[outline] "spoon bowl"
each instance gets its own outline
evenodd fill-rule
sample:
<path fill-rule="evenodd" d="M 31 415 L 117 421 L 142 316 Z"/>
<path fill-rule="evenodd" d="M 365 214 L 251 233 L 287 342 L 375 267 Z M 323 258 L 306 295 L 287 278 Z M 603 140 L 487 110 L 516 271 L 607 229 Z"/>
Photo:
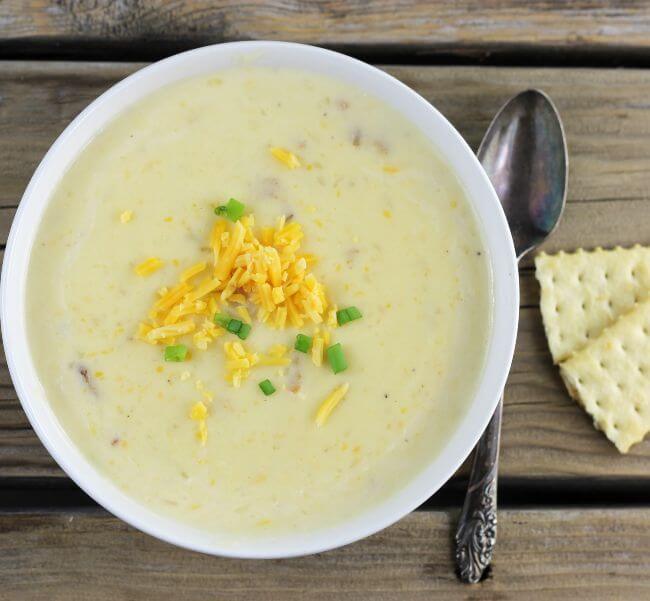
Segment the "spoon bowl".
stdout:
<path fill-rule="evenodd" d="M 478 150 L 477 155 L 493 185 L 505 212 L 511 231 L 518 259 L 543 242 L 553 231 L 559 222 L 565 206 L 568 172 L 568 159 L 564 131 L 557 111 L 548 96 L 539 90 L 527 90 L 511 98 L 497 114 L 490 125 Z"/>

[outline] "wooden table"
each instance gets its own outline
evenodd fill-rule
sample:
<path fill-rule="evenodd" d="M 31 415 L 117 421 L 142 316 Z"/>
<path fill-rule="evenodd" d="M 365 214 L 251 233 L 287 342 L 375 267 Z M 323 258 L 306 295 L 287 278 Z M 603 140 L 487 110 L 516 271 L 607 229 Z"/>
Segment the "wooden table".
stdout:
<path fill-rule="evenodd" d="M 0 235 L 4 244 L 15 210 L 32 171 L 56 136 L 83 107 L 116 81 L 150 61 L 187 48 L 220 41 L 260 38 L 294 40 L 334 47 L 376 63 L 433 101 L 475 148 L 492 116 L 506 97 L 531 85 L 546 90 L 556 102 L 566 125 L 571 165 L 568 205 L 562 225 L 545 247 L 549 250 L 650 242 L 650 71 L 642 69 L 650 64 L 650 2 L 571 2 L 355 0 L 298 1 L 290 0 L 147 2 L 4 0 L 0 5 Z M 650 440 L 621 457 L 565 392 L 546 348 L 538 307 L 538 289 L 528 258 L 521 266 L 522 292 L 518 346 L 506 392 L 500 480 L 499 541 L 491 574 L 473 587 L 459 584 L 454 575 L 451 539 L 466 483 L 464 469 L 419 510 L 383 532 L 342 549 L 306 558 L 263 562 L 219 559 L 180 550 L 140 533 L 104 512 L 71 483 L 38 441 L 20 407 L 3 359 L 0 368 L 0 600 L 155 599 L 283 600 L 358 599 L 650 599 Z"/>

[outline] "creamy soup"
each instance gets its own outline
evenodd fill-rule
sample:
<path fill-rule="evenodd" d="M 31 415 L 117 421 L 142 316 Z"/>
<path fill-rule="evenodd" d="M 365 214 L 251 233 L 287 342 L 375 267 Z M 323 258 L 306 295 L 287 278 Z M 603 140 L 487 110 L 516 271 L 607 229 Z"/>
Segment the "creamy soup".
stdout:
<path fill-rule="evenodd" d="M 59 183 L 39 230 L 28 274 L 28 323 L 30 343 L 42 385 L 63 427 L 88 460 L 104 475 L 143 505 L 209 532 L 242 535 L 300 531 L 333 525 L 387 499 L 438 455 L 468 408 L 484 363 L 492 303 L 489 265 L 475 217 L 453 172 L 417 129 L 389 106 L 354 87 L 323 76 L 290 70 L 243 67 L 177 83 L 144 99 L 118 117 L 87 146 Z"/>

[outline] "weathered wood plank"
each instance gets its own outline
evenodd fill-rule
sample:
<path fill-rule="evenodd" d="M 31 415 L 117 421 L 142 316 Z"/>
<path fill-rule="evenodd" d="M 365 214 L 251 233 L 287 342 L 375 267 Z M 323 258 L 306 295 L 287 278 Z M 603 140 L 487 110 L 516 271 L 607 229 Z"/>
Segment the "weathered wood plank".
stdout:
<path fill-rule="evenodd" d="M 650 243 L 650 233 L 646 225 L 650 207 L 647 190 L 650 176 L 650 72 L 640 71 L 423 67 L 390 67 L 390 71 L 436 104 L 475 148 L 492 116 L 508 95 L 530 86 L 542 87 L 552 95 L 564 117 L 571 155 L 571 176 L 568 208 L 559 230 L 545 246 L 550 250 L 580 246 Z M 594 431 L 588 419 L 567 395 L 550 361 L 537 308 L 539 292 L 528 260 L 522 271 L 522 302 L 520 334 L 512 374 L 507 388 L 501 466 L 503 476 L 522 477 L 598 476 L 647 477 L 650 472 L 650 441 L 634 447 L 629 456 L 621 457 L 601 434 Z M 139 66 L 130 64 L 49 63 L 0 63 L 0 242 L 4 242 L 16 204 L 36 164 L 56 136 L 86 104 L 114 82 Z M 0 362 L 0 476 L 35 476 L 62 475 L 31 431 L 16 399 L 3 358 Z"/>
<path fill-rule="evenodd" d="M 187 0 L 170 3 L 163 0 L 143 2 L 88 2 L 81 0 L 54 1 L 50 0 L 6 0 L 0 4 L 0 41 L 15 52 L 27 53 L 31 46 L 73 51 L 99 44 L 103 48 L 118 48 L 126 52 L 169 52 L 210 43 L 247 39 L 267 39 L 288 40 L 358 49 L 384 47 L 433 54 L 481 57 L 493 53 L 551 49 L 556 51 L 591 50 L 647 52 L 650 45 L 650 4 L 646 1 L 620 2 L 614 6 L 605 0 L 537 1 L 521 3 L 514 0 L 462 0 L 457 2 L 400 0 L 325 0 L 306 2 L 299 0 L 255 0 L 244 3 L 233 0 Z"/>
<path fill-rule="evenodd" d="M 635 601 L 650 597 L 650 574 L 647 557 L 650 552 L 650 509 L 625 509 L 617 510 L 501 510 L 499 540 L 490 578 L 475 586 L 462 585 L 455 579 L 450 536 L 456 520 L 456 512 L 415 512 L 388 529 L 361 542 L 314 556 L 287 560 L 261 561 L 215 558 L 175 548 L 143 534 L 104 513 L 76 514 L 59 513 L 0 515 L 0 578 L 4 601 L 58 601 L 131 599 L 186 600 L 216 598 L 221 601 L 276 600 L 324 601 L 343 598 L 360 601 L 449 599 L 523 599 L 534 601 L 568 598 L 593 601 L 614 599 Z"/>

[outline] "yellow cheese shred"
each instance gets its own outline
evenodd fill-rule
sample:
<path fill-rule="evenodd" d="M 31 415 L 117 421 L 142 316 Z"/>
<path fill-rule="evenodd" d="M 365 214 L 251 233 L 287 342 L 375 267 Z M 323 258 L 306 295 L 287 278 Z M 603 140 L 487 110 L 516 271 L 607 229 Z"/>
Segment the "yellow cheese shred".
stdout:
<path fill-rule="evenodd" d="M 273 157 L 290 169 L 293 169 L 301 167 L 301 163 L 295 154 L 286 149 L 278 147 L 271 147 L 269 150 Z"/>
<path fill-rule="evenodd" d="M 202 401 L 199 401 L 193 405 L 190 411 L 190 418 L 195 421 L 199 421 L 205 419 L 207 416 L 207 408 Z"/>
<path fill-rule="evenodd" d="M 193 265 L 182 272 L 180 276 L 180 281 L 184 282 L 191 279 L 191 278 L 205 270 L 207 265 L 203 260 Z"/>
<path fill-rule="evenodd" d="M 141 263 L 137 265 L 134 269 L 135 274 L 141 277 L 145 277 L 152 274 L 163 266 L 164 262 L 160 259 L 156 257 L 150 257 Z"/>
<path fill-rule="evenodd" d="M 196 435 L 203 446 L 206 443 L 208 434 L 207 427 L 207 420 L 208 410 L 206 406 L 202 401 L 199 401 L 193 405 L 190 410 L 189 416 L 191 420 L 198 422 Z"/>
<path fill-rule="evenodd" d="M 344 383 L 344 384 L 335 389 L 321 404 L 316 414 L 315 420 L 318 427 L 323 426 L 332 412 L 344 397 L 349 389 L 349 383 Z"/>

